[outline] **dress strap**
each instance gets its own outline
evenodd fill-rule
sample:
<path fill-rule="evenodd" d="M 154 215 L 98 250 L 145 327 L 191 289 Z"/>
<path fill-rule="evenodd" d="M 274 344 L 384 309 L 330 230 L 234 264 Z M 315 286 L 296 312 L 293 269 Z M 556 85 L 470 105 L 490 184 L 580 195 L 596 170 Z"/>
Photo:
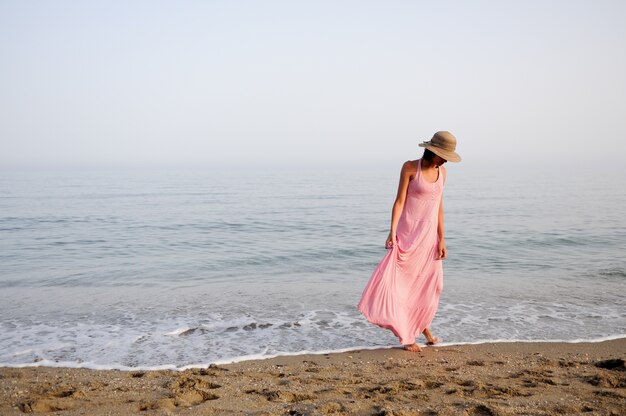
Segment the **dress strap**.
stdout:
<path fill-rule="evenodd" d="M 418 161 L 417 171 L 415 179 L 416 181 L 416 184 L 419 179 L 420 174 L 421 176 L 421 164 L 422 160 L 421 157 Z"/>

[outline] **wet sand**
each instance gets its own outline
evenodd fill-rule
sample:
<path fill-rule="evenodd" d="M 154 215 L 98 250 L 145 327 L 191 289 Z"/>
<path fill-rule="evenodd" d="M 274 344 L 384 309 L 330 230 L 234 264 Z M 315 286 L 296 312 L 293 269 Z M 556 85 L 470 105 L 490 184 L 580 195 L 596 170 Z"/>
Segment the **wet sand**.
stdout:
<path fill-rule="evenodd" d="M 282 357 L 182 371 L 137 371 L 133 372 L 54 368 L 0 368 L 0 415 L 19 415 L 30 413 L 65 415 L 110 415 L 147 414 L 207 415 L 218 414 L 295 415 L 355 414 L 366 415 L 626 415 L 626 338 L 598 343 L 506 343 L 424 348 L 423 353 L 412 353 L 397 349 L 363 350 L 344 353 Z"/>

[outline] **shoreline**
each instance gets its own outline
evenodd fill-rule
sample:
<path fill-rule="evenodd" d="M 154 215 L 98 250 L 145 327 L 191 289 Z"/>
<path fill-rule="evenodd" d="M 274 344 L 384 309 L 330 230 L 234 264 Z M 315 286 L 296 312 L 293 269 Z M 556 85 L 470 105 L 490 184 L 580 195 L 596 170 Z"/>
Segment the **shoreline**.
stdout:
<path fill-rule="evenodd" d="M 344 352 L 292 355 L 180 370 L 130 371 L 48 367 L 0 367 L 0 415 L 20 415 L 28 412 L 63 415 L 94 414 L 124 415 L 129 414 L 256 414 L 269 415 L 298 414 L 363 414 L 425 415 L 482 414 L 488 415 L 529 414 L 553 415 L 578 413 L 615 415 L 626 414 L 626 338 L 595 342 L 511 342 L 425 347 L 422 353 L 411 353 L 398 348 L 357 349 Z"/>
<path fill-rule="evenodd" d="M 127 372 L 140 371 L 182 371 L 205 368 L 214 365 L 225 365 L 253 361 L 259 361 L 283 357 L 294 357 L 306 355 L 321 355 L 346 353 L 357 351 L 400 349 L 400 344 L 390 346 L 358 346 L 332 350 L 288 352 L 266 355 L 251 355 L 203 363 L 199 363 L 180 366 L 169 364 L 154 366 L 143 366 L 131 367 L 120 365 L 111 365 L 87 363 L 61 362 L 46 360 L 30 363 L 11 364 L 5 363 L 0 363 L 0 368 L 34 368 L 83 369 L 98 371 L 106 371 L 111 370 Z M 587 343 L 591 344 L 617 340 L 626 339 L 626 334 L 620 334 L 594 339 L 556 340 L 482 340 L 467 342 L 443 342 L 435 346 L 440 348 L 447 347 L 454 347 L 471 345 L 532 343 L 551 344 L 576 344 Z M 425 343 L 417 343 L 423 348 L 428 347 Z"/>

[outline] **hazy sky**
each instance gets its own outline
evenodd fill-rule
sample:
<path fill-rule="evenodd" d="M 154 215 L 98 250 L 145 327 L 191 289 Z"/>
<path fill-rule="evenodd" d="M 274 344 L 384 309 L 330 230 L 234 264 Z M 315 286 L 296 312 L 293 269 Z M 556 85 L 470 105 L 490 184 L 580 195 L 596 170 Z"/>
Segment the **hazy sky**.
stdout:
<path fill-rule="evenodd" d="M 0 166 L 181 163 L 192 164 L 284 163 L 294 159 L 309 162 L 396 162 L 420 156 L 417 144 L 430 138 L 435 130 L 451 130 L 459 140 L 458 150 L 468 164 L 498 160 L 581 161 L 595 149 L 602 153 L 602 162 L 622 162 L 626 151 L 626 0 L 552 1 L 296 1 L 58 1 L 0 0 Z"/>

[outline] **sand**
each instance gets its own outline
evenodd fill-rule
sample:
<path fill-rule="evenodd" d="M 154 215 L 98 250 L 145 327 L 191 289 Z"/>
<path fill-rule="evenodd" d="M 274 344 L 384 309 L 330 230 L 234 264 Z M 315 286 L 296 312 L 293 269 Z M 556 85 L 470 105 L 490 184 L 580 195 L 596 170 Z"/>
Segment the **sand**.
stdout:
<path fill-rule="evenodd" d="M 66 415 L 141 415 L 164 414 L 193 415 L 233 414 L 278 415 L 318 415 L 335 414 L 382 415 L 626 415 L 626 338 L 598 343 L 503 343 L 425 348 L 422 353 L 412 353 L 397 349 L 362 350 L 345 353 L 293 356 L 237 363 L 183 371 L 137 371 L 133 372 L 54 368 L 0 368 L 0 415 L 17 415 L 32 413 Z"/>

